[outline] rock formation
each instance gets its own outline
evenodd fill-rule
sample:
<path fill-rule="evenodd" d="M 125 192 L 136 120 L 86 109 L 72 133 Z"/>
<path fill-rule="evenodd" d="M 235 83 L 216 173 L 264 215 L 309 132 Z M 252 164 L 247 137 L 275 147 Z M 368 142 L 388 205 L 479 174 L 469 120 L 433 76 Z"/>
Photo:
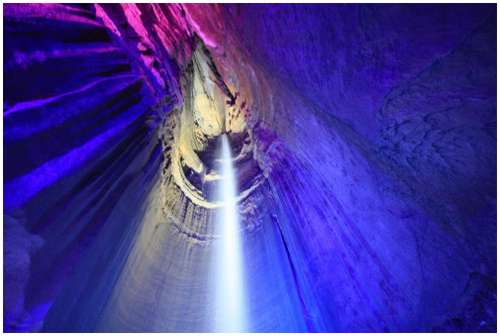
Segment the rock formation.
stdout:
<path fill-rule="evenodd" d="M 366 5 L 32 4 L 5 4 L 4 17 L 4 331 L 203 332 L 214 330 L 214 245 L 218 240 L 221 174 L 218 153 L 221 135 L 229 135 L 237 183 L 248 331 L 272 332 L 496 331 L 496 9 L 494 5 Z"/>

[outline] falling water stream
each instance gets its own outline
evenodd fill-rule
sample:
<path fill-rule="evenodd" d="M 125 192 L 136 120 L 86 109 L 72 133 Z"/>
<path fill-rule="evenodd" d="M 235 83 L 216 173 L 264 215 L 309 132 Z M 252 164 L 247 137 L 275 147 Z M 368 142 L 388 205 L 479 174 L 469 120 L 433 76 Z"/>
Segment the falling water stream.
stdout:
<path fill-rule="evenodd" d="M 240 232 L 240 223 L 238 214 L 237 193 L 237 186 L 229 140 L 227 134 L 222 135 L 221 165 L 222 180 L 220 186 L 220 196 L 222 201 L 221 214 L 219 223 L 220 227 L 220 236 L 219 247 L 217 252 L 216 263 L 218 267 L 216 291 L 218 309 L 216 315 L 216 329 L 220 332 L 237 332 L 246 331 L 247 324 L 245 311 L 246 305 L 243 278 L 243 269 L 242 250 Z"/>

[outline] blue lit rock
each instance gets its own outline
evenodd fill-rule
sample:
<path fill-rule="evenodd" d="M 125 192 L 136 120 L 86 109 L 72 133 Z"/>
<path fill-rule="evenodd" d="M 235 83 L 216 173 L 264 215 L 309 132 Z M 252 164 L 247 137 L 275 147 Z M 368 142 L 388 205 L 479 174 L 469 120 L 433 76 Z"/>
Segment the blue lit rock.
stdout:
<path fill-rule="evenodd" d="M 214 260 L 219 210 L 215 193 L 219 186 L 218 149 L 221 133 L 229 132 L 238 184 L 248 331 L 276 332 L 489 331 L 496 331 L 496 17 L 494 5 L 202 5 L 150 4 L 20 5 L 4 5 L 4 331 L 117 331 L 121 332 L 212 331 L 216 309 Z"/>

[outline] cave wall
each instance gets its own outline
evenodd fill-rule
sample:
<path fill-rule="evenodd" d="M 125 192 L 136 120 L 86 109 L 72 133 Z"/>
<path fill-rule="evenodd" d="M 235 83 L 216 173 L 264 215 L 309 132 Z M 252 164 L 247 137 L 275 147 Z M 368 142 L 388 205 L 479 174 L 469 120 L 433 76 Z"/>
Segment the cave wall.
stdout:
<path fill-rule="evenodd" d="M 31 331 L 40 329 L 47 312 L 69 276 L 98 237 L 109 234 L 118 242 L 134 229 L 133 219 L 141 206 L 163 159 L 156 129 L 164 116 L 179 101 L 178 84 L 175 75 L 187 54 L 191 36 L 177 6 L 164 7 L 153 5 L 85 5 L 28 4 L 24 5 L 4 5 L 5 40 L 4 45 L 4 143 L 5 153 L 4 208 L 5 258 L 4 281 L 5 331 Z M 131 203 L 134 210 L 129 213 L 119 209 Z M 109 255 L 113 253 L 113 243 L 108 240 Z M 145 27 L 142 20 L 149 22 Z"/>
<path fill-rule="evenodd" d="M 10 331 L 203 331 L 212 328 L 207 317 L 214 308 L 209 286 L 213 211 L 193 202 L 171 174 L 182 107 L 191 104 L 180 79 L 201 40 L 208 50 L 224 84 L 228 116 L 251 134 L 251 160 L 257 162 L 258 185 L 240 202 L 252 331 L 496 331 L 496 14 L 494 5 L 97 5 L 4 5 L 4 177 L 4 329 Z"/>
<path fill-rule="evenodd" d="M 496 214 L 496 83 L 496 15 L 490 6 L 350 6 L 235 6 L 219 8 L 227 19 L 224 27 L 210 25 L 214 20 L 194 7 L 191 15 L 207 25 L 205 33 L 214 46 L 221 65 L 227 64 L 227 77 L 242 93 L 242 99 L 258 100 L 252 106 L 259 124 L 274 132 L 285 153 L 269 153 L 268 162 L 276 157 L 272 177 L 269 181 L 284 209 L 282 225 L 294 247 L 298 269 L 310 269 L 310 276 L 302 281 L 315 292 L 319 313 L 328 330 L 472 330 L 490 327 L 495 312 L 487 302 L 494 301 Z M 226 31 L 235 32 L 232 39 Z"/>

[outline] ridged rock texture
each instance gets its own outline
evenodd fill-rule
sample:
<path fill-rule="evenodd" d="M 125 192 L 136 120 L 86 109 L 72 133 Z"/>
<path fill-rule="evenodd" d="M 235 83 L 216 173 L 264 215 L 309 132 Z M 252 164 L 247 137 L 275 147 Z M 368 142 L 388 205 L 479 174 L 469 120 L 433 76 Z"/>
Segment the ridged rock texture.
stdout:
<path fill-rule="evenodd" d="M 496 5 L 348 5 L 44 4 L 4 4 L 4 331 L 202 332 L 214 330 L 213 245 L 217 241 L 219 169 L 216 163 L 220 135 L 229 134 L 237 177 L 248 332 L 496 331 Z"/>

